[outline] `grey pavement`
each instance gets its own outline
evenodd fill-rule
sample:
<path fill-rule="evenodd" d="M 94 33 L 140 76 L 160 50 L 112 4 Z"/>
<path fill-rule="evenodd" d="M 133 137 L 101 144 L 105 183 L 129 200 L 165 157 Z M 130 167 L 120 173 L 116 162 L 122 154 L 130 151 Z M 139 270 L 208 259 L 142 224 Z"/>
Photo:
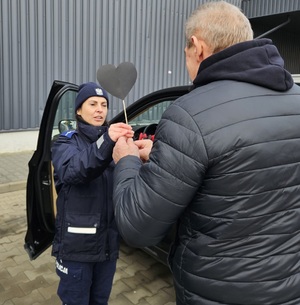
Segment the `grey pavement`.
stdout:
<path fill-rule="evenodd" d="M 24 152 L 8 153 L 0 153 L 0 193 L 3 193 L 12 191 L 16 191 L 21 189 L 25 189 L 26 181 L 28 173 L 28 162 L 33 155 L 33 151 L 22 151 Z"/>
<path fill-rule="evenodd" d="M 23 247 L 26 230 L 26 182 L 28 171 L 28 163 L 33 153 L 32 151 L 0 154 L 0 281 L 0 305 L 57 305 L 62 304 L 56 294 L 58 282 L 58 278 L 55 272 L 54 258 L 50 254 L 50 248 L 35 260 L 31 261 Z M 175 297 L 171 274 L 168 268 L 155 260 L 141 250 L 132 248 L 122 243 L 111 295 L 109 305 L 175 305 Z"/>

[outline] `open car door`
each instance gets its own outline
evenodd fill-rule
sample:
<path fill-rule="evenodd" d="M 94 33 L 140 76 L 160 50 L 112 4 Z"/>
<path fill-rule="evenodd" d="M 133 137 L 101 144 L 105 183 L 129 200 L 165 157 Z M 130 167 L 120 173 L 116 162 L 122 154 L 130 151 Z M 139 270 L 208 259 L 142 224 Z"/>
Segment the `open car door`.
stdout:
<path fill-rule="evenodd" d="M 54 81 L 47 100 L 41 122 L 38 139 L 37 148 L 28 164 L 29 166 L 29 172 L 27 180 L 26 205 L 27 213 L 27 232 L 25 238 L 25 248 L 31 259 L 35 259 L 51 245 L 54 234 L 55 202 L 56 196 L 53 180 L 51 158 L 51 143 L 59 134 L 63 126 L 72 129 L 72 125 L 75 121 L 74 106 L 74 101 L 78 90 L 78 86 L 74 84 L 58 81 Z M 63 122 L 70 123 L 69 126 Z"/>
<path fill-rule="evenodd" d="M 27 182 L 27 192 L 26 196 L 27 214 L 27 232 L 25 238 L 25 248 L 31 259 L 35 259 L 49 247 L 53 240 L 55 228 L 56 200 L 56 194 L 53 177 L 53 170 L 51 160 L 51 146 L 61 133 L 68 130 L 76 129 L 76 125 L 74 108 L 75 100 L 78 89 L 77 85 L 59 81 L 54 81 L 46 103 L 41 123 L 38 140 L 37 148 L 29 162 L 29 172 Z M 134 139 L 150 138 L 153 139 L 156 127 L 163 113 L 172 101 L 188 92 L 190 86 L 180 86 L 159 90 L 144 96 L 134 103 L 127 107 L 127 115 L 128 121 L 135 132 Z M 167 264 L 167 254 L 174 234 L 174 230 L 170 230 L 170 234 L 157 246 L 144 248 L 145 251 L 163 263 Z M 125 122 L 125 116 L 123 111 L 110 120 L 110 123 Z"/>

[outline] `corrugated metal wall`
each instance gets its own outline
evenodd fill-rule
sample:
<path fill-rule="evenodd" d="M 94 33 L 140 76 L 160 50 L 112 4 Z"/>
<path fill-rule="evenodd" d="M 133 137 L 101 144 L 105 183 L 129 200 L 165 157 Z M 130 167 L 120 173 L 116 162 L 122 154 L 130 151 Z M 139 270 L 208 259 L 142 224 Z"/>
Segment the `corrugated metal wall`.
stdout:
<path fill-rule="evenodd" d="M 42 115 L 49 90 L 54 79 L 62 80 L 78 84 L 87 81 L 96 81 L 96 71 L 101 65 L 108 64 L 117 65 L 125 61 L 129 61 L 135 64 L 138 72 L 138 78 L 134 87 L 125 100 L 126 105 L 154 90 L 189 83 L 188 76 L 185 67 L 184 50 L 184 22 L 191 12 L 206 0 L 87 0 L 0 0 L 0 7 L 0 131 L 32 129 L 38 128 Z M 112 98 L 109 118 L 122 110 L 122 104 L 118 99 Z M 241 0 L 227 0 L 240 7 Z"/>
<path fill-rule="evenodd" d="M 300 70 L 300 62 L 299 58 L 300 46 L 300 33 L 299 28 L 300 24 L 299 20 L 300 0 L 244 0 L 241 7 L 250 20 L 256 37 L 266 33 L 268 34 L 264 37 L 271 39 L 278 49 L 285 62 L 285 68 L 293 74 L 299 74 Z M 288 26 L 278 27 L 287 21 L 287 16 L 291 16 L 291 22 Z M 275 31 L 271 31 L 273 28 L 277 28 Z M 269 17 L 275 17 L 277 14 L 277 19 Z"/>
<path fill-rule="evenodd" d="M 284 60 L 285 67 L 290 73 L 295 74 L 299 74 L 300 70 L 300 37 L 299 33 L 295 33 L 287 31 L 283 28 L 278 30 L 267 35 L 266 38 L 271 39 L 279 51 Z M 257 35 L 256 36 L 267 32 L 271 28 L 269 26 L 262 23 L 258 24 L 255 24 L 254 28 Z"/>
<path fill-rule="evenodd" d="M 259 17 L 267 15 L 276 14 L 292 11 L 299 10 L 300 8 L 300 1 L 298 0 L 243 0 L 242 3 L 242 8 L 245 13 L 249 19 L 250 18 Z"/>

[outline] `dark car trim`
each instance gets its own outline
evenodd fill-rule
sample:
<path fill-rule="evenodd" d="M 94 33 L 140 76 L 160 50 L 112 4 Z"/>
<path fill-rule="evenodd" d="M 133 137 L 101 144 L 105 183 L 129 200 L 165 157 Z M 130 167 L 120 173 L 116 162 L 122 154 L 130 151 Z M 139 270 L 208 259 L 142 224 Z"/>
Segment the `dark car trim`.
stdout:
<path fill-rule="evenodd" d="M 191 86 L 177 86 L 159 90 L 142 97 L 135 102 L 130 105 L 126 108 L 127 115 L 129 120 L 148 108 L 164 100 L 169 99 L 175 99 L 189 92 Z M 121 122 L 125 122 L 125 116 L 123 111 L 110 120 L 110 123 Z"/>

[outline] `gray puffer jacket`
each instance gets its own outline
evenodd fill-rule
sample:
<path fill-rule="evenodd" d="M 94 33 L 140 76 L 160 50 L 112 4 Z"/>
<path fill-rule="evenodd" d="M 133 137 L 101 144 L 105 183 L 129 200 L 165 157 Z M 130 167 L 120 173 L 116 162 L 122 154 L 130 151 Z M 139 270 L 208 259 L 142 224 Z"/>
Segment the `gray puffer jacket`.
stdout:
<path fill-rule="evenodd" d="M 194 83 L 194 90 L 174 102 L 165 112 L 158 126 L 149 162 L 144 165 L 134 156 L 123 157 L 118 163 L 114 175 L 114 200 L 116 219 L 121 234 L 126 241 L 134 246 L 141 247 L 158 243 L 173 223 L 179 220 L 177 237 L 170 254 L 170 266 L 173 273 L 176 292 L 177 304 L 214 305 L 218 304 L 243 305 L 300 305 L 300 88 L 293 84 L 291 76 L 283 67 L 283 61 L 270 40 L 263 39 L 238 44 L 212 56 L 202 63 Z"/>

